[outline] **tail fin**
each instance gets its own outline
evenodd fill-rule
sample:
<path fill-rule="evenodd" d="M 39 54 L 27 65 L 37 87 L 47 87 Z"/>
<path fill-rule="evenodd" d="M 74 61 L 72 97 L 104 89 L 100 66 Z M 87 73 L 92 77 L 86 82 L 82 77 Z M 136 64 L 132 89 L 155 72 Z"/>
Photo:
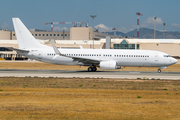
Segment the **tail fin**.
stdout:
<path fill-rule="evenodd" d="M 24 49 L 35 48 L 39 48 L 45 46 L 43 45 L 37 41 L 26 27 L 19 18 L 12 18 L 13 22 L 16 35 L 19 47 L 19 49 Z"/>

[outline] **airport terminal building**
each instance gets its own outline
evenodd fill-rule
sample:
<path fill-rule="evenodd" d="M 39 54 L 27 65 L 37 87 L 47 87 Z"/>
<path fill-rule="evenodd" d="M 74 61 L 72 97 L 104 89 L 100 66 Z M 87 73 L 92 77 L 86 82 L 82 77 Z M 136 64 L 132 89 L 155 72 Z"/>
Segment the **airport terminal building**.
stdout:
<path fill-rule="evenodd" d="M 164 52 L 176 58 L 176 59 L 180 59 L 180 39 L 146 39 L 126 38 L 121 38 L 118 36 L 110 35 L 97 32 L 94 32 L 92 28 L 88 27 L 73 27 L 68 31 L 59 32 L 49 31 L 44 31 L 35 29 L 31 29 L 30 31 L 35 38 L 40 42 L 45 45 L 51 46 L 50 41 L 52 41 L 57 47 L 66 48 L 74 48 L 78 49 L 80 48 L 79 44 L 80 45 L 84 48 L 93 49 L 127 49 L 148 50 L 154 50 Z M 14 51 L 9 50 L 4 47 L 11 47 L 18 48 L 18 46 L 15 33 L 14 31 L 0 31 L 0 55 L 3 59 L 8 60 L 21 60 L 28 59 L 21 56 L 19 55 Z M 106 37 L 107 36 L 111 36 L 107 38 L 111 38 L 110 39 L 106 39 Z"/>

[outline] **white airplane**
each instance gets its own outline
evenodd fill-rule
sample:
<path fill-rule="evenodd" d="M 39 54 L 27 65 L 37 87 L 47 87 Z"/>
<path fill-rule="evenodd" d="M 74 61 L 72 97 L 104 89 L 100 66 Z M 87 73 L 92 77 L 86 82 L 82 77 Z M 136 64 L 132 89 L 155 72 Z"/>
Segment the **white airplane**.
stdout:
<path fill-rule="evenodd" d="M 167 66 L 177 63 L 177 60 L 165 53 L 157 51 L 147 50 L 128 50 L 106 49 L 83 49 L 81 46 L 81 49 L 60 49 L 56 48 L 54 44 L 52 42 L 52 47 L 47 46 L 42 44 L 36 40 L 19 18 L 12 18 L 13 22 L 17 39 L 19 47 L 18 49 L 14 48 L 10 48 L 8 49 L 14 50 L 19 54 L 25 56 L 30 59 L 34 59 L 40 61 L 53 64 L 66 65 L 74 65 L 85 66 L 89 66 L 88 70 L 89 72 L 94 71 L 96 71 L 98 66 L 101 69 L 119 69 L 123 66 L 124 67 L 128 66 L 135 67 L 159 67 L 158 72 L 160 73 L 162 68 L 167 68 Z"/>

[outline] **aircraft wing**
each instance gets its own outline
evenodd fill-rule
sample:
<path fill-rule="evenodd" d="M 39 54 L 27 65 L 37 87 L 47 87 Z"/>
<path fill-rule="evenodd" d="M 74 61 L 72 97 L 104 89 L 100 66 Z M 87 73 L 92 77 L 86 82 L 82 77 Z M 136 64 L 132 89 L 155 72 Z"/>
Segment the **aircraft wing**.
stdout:
<path fill-rule="evenodd" d="M 56 55 L 55 56 L 53 59 L 54 59 L 58 56 L 62 56 L 72 58 L 74 62 L 75 61 L 80 62 L 86 64 L 93 64 L 91 63 L 95 64 L 99 64 L 100 62 L 100 60 L 98 59 L 88 59 L 79 57 L 71 56 L 67 56 L 61 53 L 60 52 L 52 42 L 51 43 L 51 44 L 54 50 Z"/>
<path fill-rule="evenodd" d="M 82 58 L 74 57 L 70 57 L 74 60 L 73 61 L 83 62 L 81 63 L 88 64 L 93 64 L 91 63 L 95 64 L 99 64 L 100 62 L 100 60 L 96 59 L 98 60 L 94 59 L 90 59 Z M 69 56 L 68 55 L 68 57 L 69 57 Z"/>
<path fill-rule="evenodd" d="M 13 50 L 17 52 L 30 52 L 27 50 L 19 49 L 11 47 L 5 47 L 6 49 Z"/>

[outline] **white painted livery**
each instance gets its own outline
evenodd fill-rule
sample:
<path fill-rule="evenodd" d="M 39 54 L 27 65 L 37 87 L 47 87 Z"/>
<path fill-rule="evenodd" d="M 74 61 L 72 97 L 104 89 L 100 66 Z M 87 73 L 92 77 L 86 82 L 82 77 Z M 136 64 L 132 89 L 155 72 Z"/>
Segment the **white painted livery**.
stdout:
<path fill-rule="evenodd" d="M 96 71 L 98 66 L 101 69 L 119 69 L 123 66 L 144 67 L 159 67 L 158 72 L 161 72 L 161 69 L 173 64 L 177 63 L 177 60 L 165 53 L 157 51 L 147 50 L 128 50 L 106 49 L 84 49 L 80 46 L 81 49 L 60 49 L 56 48 L 54 44 L 52 42 L 52 47 L 47 46 L 42 44 L 38 42 L 21 21 L 19 18 L 13 18 L 13 22 L 19 47 L 18 49 L 12 48 L 8 48 L 15 50 L 19 54 L 25 56 L 30 59 L 34 59 L 40 61 L 53 64 L 66 65 L 72 65 L 89 66 L 88 71 Z"/>

